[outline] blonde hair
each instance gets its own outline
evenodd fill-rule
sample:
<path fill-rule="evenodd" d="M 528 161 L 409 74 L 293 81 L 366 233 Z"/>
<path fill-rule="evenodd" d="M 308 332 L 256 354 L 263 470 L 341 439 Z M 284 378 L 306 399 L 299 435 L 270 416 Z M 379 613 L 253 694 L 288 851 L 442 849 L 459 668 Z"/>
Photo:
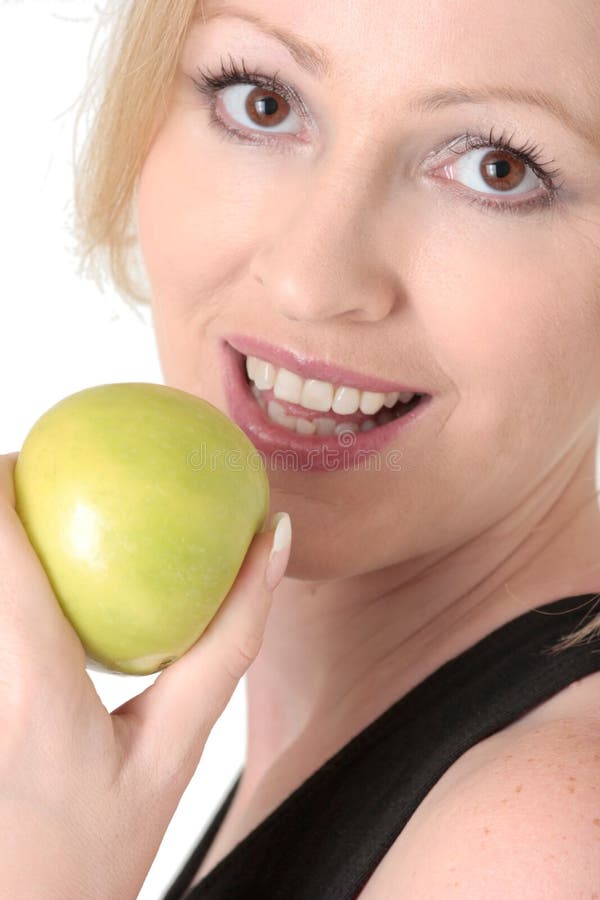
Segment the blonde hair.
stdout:
<path fill-rule="evenodd" d="M 80 274 L 90 275 L 100 286 L 107 270 L 121 296 L 146 304 L 150 298 L 135 271 L 137 240 L 133 208 L 137 180 L 152 137 L 167 109 L 169 94 L 179 59 L 197 4 L 196 0 L 129 0 L 125 12 L 120 1 L 112 12 L 107 7 L 102 13 L 91 51 L 108 22 L 108 37 L 91 66 L 89 80 L 79 101 L 75 120 L 74 147 L 82 122 L 86 130 L 86 139 L 81 153 L 74 149 L 74 206 L 73 231 L 81 264 Z"/>
<path fill-rule="evenodd" d="M 104 10 L 103 16 L 114 17 L 107 42 L 100 55 L 81 99 L 76 121 L 76 132 L 85 115 L 91 115 L 83 151 L 75 160 L 75 206 L 74 229 L 83 270 L 101 285 L 103 272 L 107 271 L 120 294 L 143 304 L 148 303 L 147 291 L 136 279 L 134 268 L 137 240 L 133 211 L 136 184 L 151 138 L 167 110 L 168 98 L 182 48 L 197 7 L 203 8 L 196 0 L 130 0 L 127 11 L 123 14 L 122 2 L 111 14 Z M 585 624 L 556 642 L 554 649 L 558 651 L 589 641 L 600 634 L 600 612 Z M 594 609 L 600 595 L 591 599 Z"/>
<path fill-rule="evenodd" d="M 600 613 L 595 613 L 585 625 L 581 625 L 569 634 L 565 635 L 555 643 L 552 649 L 552 653 L 557 653 L 568 648 L 585 643 L 589 643 L 600 638 Z M 600 599 L 600 593 L 596 593 L 590 598 L 585 605 L 590 607 L 584 615 L 588 616 L 598 607 Z"/>

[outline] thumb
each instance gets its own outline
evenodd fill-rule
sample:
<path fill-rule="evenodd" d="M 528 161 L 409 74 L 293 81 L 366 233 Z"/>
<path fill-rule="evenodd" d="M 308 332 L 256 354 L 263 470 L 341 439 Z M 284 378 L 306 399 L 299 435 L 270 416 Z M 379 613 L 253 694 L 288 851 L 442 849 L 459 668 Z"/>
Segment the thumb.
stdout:
<path fill-rule="evenodd" d="M 238 683 L 258 654 L 272 600 L 272 592 L 283 576 L 288 563 L 291 544 L 291 522 L 288 513 L 278 513 L 272 518 L 269 531 L 261 532 L 254 536 L 232 587 L 216 614 L 196 643 L 179 659 L 162 671 L 154 683 L 142 693 L 123 704 L 113 715 L 126 718 L 127 754 L 139 752 L 147 759 L 148 753 L 154 765 L 171 773 L 177 772 L 183 763 L 190 776 L 198 763 L 210 732 L 229 701 Z"/>

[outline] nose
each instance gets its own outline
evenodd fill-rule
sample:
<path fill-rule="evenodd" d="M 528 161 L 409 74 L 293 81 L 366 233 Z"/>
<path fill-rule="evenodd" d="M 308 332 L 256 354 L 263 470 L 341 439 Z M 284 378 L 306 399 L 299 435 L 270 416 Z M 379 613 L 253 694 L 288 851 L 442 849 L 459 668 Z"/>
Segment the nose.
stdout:
<path fill-rule="evenodd" d="M 265 294 L 280 313 L 290 320 L 317 323 L 333 318 L 369 322 L 381 321 L 389 315 L 397 302 L 398 290 L 394 274 L 377 250 L 381 210 L 377 198 L 378 194 L 368 176 L 357 164 L 341 166 L 330 159 L 330 166 L 312 174 L 310 185 L 298 180 L 279 196 L 279 205 L 288 211 L 286 216 L 277 218 L 276 233 L 270 232 L 268 239 L 261 243 L 252 259 L 249 273 L 264 289 Z"/>

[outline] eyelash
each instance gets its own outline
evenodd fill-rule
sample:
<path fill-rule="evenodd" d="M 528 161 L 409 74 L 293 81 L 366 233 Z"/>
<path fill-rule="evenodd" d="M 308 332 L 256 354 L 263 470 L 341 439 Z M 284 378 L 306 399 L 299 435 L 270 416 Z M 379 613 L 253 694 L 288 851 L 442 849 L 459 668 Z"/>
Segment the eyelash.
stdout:
<path fill-rule="evenodd" d="M 514 157 L 523 161 L 542 182 L 546 190 L 544 194 L 519 203 L 505 203 L 485 198 L 483 199 L 471 198 L 469 202 L 493 210 L 518 214 L 531 212 L 540 207 L 549 208 L 558 202 L 560 189 L 564 183 L 561 170 L 557 167 L 550 169 L 549 167 L 554 160 L 541 162 L 542 150 L 538 145 L 532 143 L 519 146 L 513 145 L 513 136 L 507 137 L 504 132 L 497 138 L 493 137 L 493 127 L 487 138 L 480 134 L 471 135 L 468 131 L 464 138 L 466 150 L 488 147 L 507 152 Z M 559 184 L 554 180 L 561 178 Z M 450 148 L 452 153 L 457 152 Z"/>
<path fill-rule="evenodd" d="M 507 203 L 481 197 L 470 198 L 469 203 L 495 211 L 517 214 L 532 212 L 541 207 L 548 208 L 556 204 L 563 181 L 556 183 L 555 179 L 563 177 L 560 168 L 549 169 L 550 164 L 555 160 L 541 162 L 542 151 L 538 145 L 532 143 L 519 146 L 513 144 L 513 136 L 507 137 L 504 132 L 498 137 L 493 136 L 493 127 L 488 135 L 467 133 L 458 140 L 464 142 L 463 152 L 452 150 L 458 141 L 452 140 L 450 151 L 460 156 L 467 150 L 487 147 L 507 152 L 514 157 L 523 161 L 542 182 L 545 188 L 544 194 L 520 203 Z M 243 59 L 240 67 L 230 55 L 228 66 L 221 60 L 221 74 L 215 74 L 198 66 L 198 77 L 191 78 L 198 91 L 209 100 L 210 124 L 215 127 L 228 139 L 236 142 L 241 139 L 249 143 L 262 144 L 277 143 L 277 138 L 258 138 L 245 131 L 228 128 L 215 113 L 214 101 L 216 93 L 228 86 L 242 83 L 259 87 L 282 96 L 301 118 L 310 118 L 308 111 L 300 97 L 292 87 L 278 80 L 276 73 L 270 77 L 258 70 L 248 70 Z"/>

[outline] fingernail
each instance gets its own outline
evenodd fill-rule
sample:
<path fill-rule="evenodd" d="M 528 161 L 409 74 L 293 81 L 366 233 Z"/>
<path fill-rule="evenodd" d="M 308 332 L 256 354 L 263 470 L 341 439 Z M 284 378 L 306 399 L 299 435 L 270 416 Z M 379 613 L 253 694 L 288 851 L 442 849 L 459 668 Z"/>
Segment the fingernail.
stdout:
<path fill-rule="evenodd" d="M 268 591 L 273 591 L 280 582 L 284 575 L 288 563 L 292 534 L 290 516 L 283 511 L 274 515 L 270 524 L 274 531 L 273 542 L 265 573 L 265 583 Z"/>

